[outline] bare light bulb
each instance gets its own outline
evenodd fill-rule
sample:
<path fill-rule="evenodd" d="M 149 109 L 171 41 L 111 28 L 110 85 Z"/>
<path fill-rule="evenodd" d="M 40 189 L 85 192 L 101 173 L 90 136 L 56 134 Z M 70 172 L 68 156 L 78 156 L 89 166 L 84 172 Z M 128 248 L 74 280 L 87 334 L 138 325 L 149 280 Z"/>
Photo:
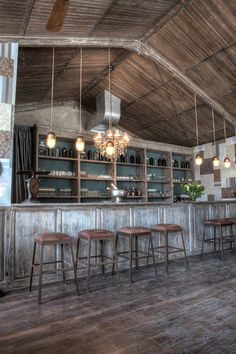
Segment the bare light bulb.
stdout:
<path fill-rule="evenodd" d="M 195 160 L 196 165 L 201 165 L 203 161 L 202 156 L 199 154 L 197 154 Z"/>
<path fill-rule="evenodd" d="M 56 137 L 55 133 L 51 132 L 50 131 L 47 135 L 46 140 L 46 144 L 49 149 L 51 149 L 55 147 L 56 143 Z"/>
<path fill-rule="evenodd" d="M 114 156 L 115 150 L 114 145 L 112 141 L 108 141 L 106 147 L 106 153 L 108 157 L 110 157 Z"/>
<path fill-rule="evenodd" d="M 229 168 L 231 164 L 230 161 L 230 160 L 226 155 L 226 158 L 224 160 L 224 166 L 227 168 Z"/>
<path fill-rule="evenodd" d="M 82 152 L 84 151 L 85 143 L 84 137 L 80 136 L 79 135 L 76 139 L 75 145 L 76 149 L 78 152 Z"/>
<path fill-rule="evenodd" d="M 213 162 L 213 166 L 215 167 L 218 167 L 220 163 L 218 155 L 213 156 L 213 160 L 212 158 Z"/>

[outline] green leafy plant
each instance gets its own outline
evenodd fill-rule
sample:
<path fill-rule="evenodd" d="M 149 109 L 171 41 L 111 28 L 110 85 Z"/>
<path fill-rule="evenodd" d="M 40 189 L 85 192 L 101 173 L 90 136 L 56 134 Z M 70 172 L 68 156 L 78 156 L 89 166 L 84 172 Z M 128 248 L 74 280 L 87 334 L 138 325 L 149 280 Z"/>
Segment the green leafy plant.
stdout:
<path fill-rule="evenodd" d="M 189 196 L 190 200 L 194 201 L 203 194 L 204 190 L 204 186 L 201 183 L 197 182 L 191 182 L 193 183 L 189 183 L 185 184 L 182 186 L 183 192 Z"/>

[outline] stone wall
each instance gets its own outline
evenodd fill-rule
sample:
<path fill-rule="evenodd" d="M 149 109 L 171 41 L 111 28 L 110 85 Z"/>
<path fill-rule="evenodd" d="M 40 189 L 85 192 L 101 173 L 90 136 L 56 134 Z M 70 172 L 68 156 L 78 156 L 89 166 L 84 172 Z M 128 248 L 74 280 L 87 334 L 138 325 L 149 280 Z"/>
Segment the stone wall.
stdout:
<path fill-rule="evenodd" d="M 16 85 L 17 69 L 18 44 L 0 43 L 0 165 L 1 163 L 0 172 L 0 205 L 9 205 L 11 202 L 11 178 L 12 156 L 12 141 L 13 127 L 15 104 Z"/>

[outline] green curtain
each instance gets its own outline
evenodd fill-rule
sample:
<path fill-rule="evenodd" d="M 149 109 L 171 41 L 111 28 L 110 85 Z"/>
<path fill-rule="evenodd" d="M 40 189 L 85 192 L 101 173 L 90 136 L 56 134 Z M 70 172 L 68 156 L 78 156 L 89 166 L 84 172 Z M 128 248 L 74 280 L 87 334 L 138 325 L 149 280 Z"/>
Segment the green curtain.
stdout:
<path fill-rule="evenodd" d="M 27 195 L 25 179 L 28 177 L 27 175 L 17 174 L 18 171 L 29 170 L 33 169 L 33 132 L 31 127 L 15 125 L 14 128 L 14 132 L 13 155 L 13 172 L 12 181 L 13 185 L 12 188 L 12 203 L 20 203 L 26 199 L 27 199 Z"/>

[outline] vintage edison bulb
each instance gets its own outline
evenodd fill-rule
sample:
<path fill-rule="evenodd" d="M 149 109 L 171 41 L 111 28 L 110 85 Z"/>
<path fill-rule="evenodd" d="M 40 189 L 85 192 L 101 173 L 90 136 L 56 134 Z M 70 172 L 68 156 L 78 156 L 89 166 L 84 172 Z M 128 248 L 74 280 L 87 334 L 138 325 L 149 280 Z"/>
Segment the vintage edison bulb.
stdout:
<path fill-rule="evenodd" d="M 197 154 L 195 160 L 196 165 L 201 165 L 203 161 L 203 160 L 200 154 Z"/>
<path fill-rule="evenodd" d="M 227 156 L 224 160 L 224 166 L 227 168 L 229 168 L 231 163 L 230 164 L 230 160 Z"/>
<path fill-rule="evenodd" d="M 213 160 L 212 158 L 213 162 L 213 166 L 215 167 L 218 167 L 220 163 L 218 155 L 213 156 Z"/>
<path fill-rule="evenodd" d="M 56 137 L 55 133 L 51 132 L 50 131 L 47 135 L 46 142 L 47 147 L 50 149 L 54 148 L 56 144 Z"/>
<path fill-rule="evenodd" d="M 76 138 L 75 147 L 76 145 L 76 149 L 79 153 L 80 152 L 84 151 L 85 143 L 84 137 L 80 136 L 79 136 Z"/>

